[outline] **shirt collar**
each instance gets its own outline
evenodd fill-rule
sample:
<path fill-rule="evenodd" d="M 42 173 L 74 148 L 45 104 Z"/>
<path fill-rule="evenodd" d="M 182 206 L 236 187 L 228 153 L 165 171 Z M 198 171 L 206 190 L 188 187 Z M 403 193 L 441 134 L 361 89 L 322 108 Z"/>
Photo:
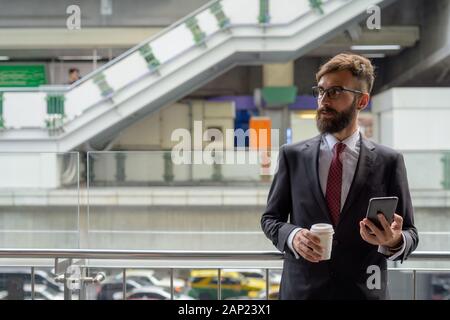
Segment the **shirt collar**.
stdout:
<path fill-rule="evenodd" d="M 340 142 L 344 143 L 346 145 L 346 149 L 344 151 L 348 149 L 355 152 L 356 146 L 360 138 L 360 128 L 358 127 L 356 131 L 350 136 L 344 140 Z M 334 145 L 340 141 L 333 136 L 332 134 L 326 134 L 325 136 L 325 140 L 330 150 L 333 150 Z"/>

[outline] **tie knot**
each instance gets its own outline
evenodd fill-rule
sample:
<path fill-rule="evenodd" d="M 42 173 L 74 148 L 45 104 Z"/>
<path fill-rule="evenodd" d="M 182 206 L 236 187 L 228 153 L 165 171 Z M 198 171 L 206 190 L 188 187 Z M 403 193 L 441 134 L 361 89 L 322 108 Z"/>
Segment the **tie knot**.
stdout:
<path fill-rule="evenodd" d="M 340 155 L 345 148 L 347 146 L 343 143 L 340 142 L 335 144 L 334 149 L 335 154 Z"/>

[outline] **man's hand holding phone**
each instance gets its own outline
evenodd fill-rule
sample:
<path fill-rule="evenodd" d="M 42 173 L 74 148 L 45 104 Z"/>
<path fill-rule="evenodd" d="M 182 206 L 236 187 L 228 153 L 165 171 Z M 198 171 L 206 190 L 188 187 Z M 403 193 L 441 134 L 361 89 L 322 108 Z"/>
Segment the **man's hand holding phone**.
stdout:
<path fill-rule="evenodd" d="M 380 224 L 381 222 L 382 229 L 377 228 L 374 223 L 369 220 L 368 218 L 364 218 L 360 223 L 360 234 L 363 239 L 367 242 L 371 244 L 376 245 L 385 246 L 389 248 L 393 248 L 398 247 L 403 240 L 402 233 L 403 218 L 399 214 L 394 214 L 394 221 L 390 225 L 382 213 L 377 214 Z"/>

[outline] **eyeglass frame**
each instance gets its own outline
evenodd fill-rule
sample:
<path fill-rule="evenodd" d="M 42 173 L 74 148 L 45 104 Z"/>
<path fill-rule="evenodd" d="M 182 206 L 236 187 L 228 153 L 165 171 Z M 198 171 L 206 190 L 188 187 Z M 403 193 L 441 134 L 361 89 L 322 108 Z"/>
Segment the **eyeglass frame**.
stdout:
<path fill-rule="evenodd" d="M 346 91 L 351 92 L 357 94 L 364 94 L 364 92 L 358 90 L 346 88 L 341 86 L 333 86 L 329 88 L 325 89 L 323 89 L 324 93 L 323 95 L 318 94 L 316 97 L 314 94 L 314 90 L 317 89 L 321 88 L 322 87 L 318 86 L 313 86 L 312 88 L 313 96 L 318 99 L 321 97 L 325 96 L 325 93 L 328 97 L 328 98 L 333 100 L 337 98 L 338 97 L 332 98 L 330 97 L 328 93 L 329 90 L 334 88 L 338 88 L 343 91 Z"/>

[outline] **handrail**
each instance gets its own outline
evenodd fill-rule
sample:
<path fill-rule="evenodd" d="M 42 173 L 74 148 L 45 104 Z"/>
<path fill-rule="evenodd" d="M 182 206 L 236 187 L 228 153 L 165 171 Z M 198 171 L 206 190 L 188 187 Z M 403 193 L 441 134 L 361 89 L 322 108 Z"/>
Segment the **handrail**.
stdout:
<path fill-rule="evenodd" d="M 194 259 L 215 260 L 219 259 L 224 260 L 279 260 L 284 256 L 280 253 L 275 251 L 186 251 L 149 250 L 109 250 L 87 249 L 0 249 L 0 258 L 67 258 L 90 259 L 125 259 L 129 260 L 140 259 L 155 259 L 178 260 L 190 260 Z"/>
<path fill-rule="evenodd" d="M 275 251 L 193 251 L 161 250 L 112 250 L 90 249 L 0 249 L 0 258 L 67 258 L 90 259 L 122 259 L 126 260 L 147 259 L 184 260 L 200 259 L 205 260 L 245 260 L 249 261 L 256 260 L 280 260 L 284 257 L 282 253 Z M 435 260 L 450 259 L 450 251 L 416 251 L 411 254 L 409 260 Z"/>

